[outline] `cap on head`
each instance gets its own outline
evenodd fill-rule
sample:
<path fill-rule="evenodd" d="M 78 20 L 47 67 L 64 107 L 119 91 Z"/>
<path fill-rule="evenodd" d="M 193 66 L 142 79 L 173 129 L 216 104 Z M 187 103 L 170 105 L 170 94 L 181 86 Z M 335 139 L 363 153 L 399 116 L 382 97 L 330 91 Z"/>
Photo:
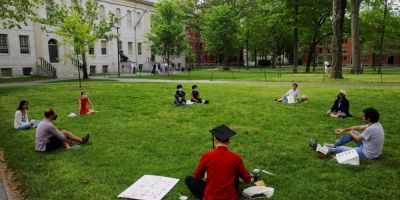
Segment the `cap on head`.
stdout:
<path fill-rule="evenodd" d="M 343 94 L 345 97 L 346 95 L 347 94 L 345 90 L 342 89 L 338 91 L 338 94 Z"/>
<path fill-rule="evenodd" d="M 218 140 L 222 142 L 226 142 L 230 140 L 228 139 L 236 134 L 236 132 L 235 132 L 224 124 L 223 124 L 219 126 L 210 130 L 211 134 L 213 134 Z"/>

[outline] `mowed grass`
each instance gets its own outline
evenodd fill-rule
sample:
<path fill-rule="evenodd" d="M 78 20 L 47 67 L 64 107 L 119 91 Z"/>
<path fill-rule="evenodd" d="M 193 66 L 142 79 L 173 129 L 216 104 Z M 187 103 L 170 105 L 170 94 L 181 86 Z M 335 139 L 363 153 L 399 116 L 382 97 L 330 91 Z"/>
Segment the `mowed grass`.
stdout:
<path fill-rule="evenodd" d="M 83 84 L 99 113 L 81 117 L 71 118 L 65 117 L 69 112 L 77 112 L 77 100 L 81 90 L 77 87 L 77 83 L 49 84 L 34 86 L 0 88 L 0 144 L 4 149 L 7 164 L 16 174 L 28 199 L 42 200 L 47 199 L 117 199 L 117 195 L 145 174 L 158 175 L 179 178 L 179 182 L 164 199 L 177 199 L 180 193 L 194 199 L 184 184 L 184 176 L 192 174 L 202 154 L 212 148 L 210 129 L 224 122 L 238 133 L 231 141 L 230 150 L 241 155 L 248 170 L 258 168 L 273 172 L 276 176 L 263 175 L 262 179 L 271 187 L 276 188 L 273 199 L 399 199 L 400 171 L 399 107 L 400 91 L 399 87 L 373 87 L 299 86 L 302 92 L 310 97 L 310 102 L 292 105 L 274 103 L 273 99 L 285 93 L 290 86 L 207 84 L 198 84 L 202 95 L 212 103 L 208 105 L 197 105 L 178 107 L 172 105 L 172 95 L 177 84 L 167 83 L 141 83 L 90 82 Z M 382 157 L 378 160 L 370 161 L 362 161 L 360 166 L 340 165 L 328 159 L 321 160 L 307 145 L 309 139 L 314 138 L 323 143 L 334 141 L 334 128 L 345 127 L 362 124 L 362 109 L 373 105 L 381 114 L 381 122 L 385 129 L 385 143 Z M 18 102 L 23 99 L 30 100 L 30 119 L 41 119 L 45 108 L 52 107 L 60 114 L 55 124 L 58 128 L 68 130 L 80 136 L 90 132 L 91 137 L 90 143 L 75 151 L 58 150 L 52 153 L 35 153 L 34 148 L 34 130 L 18 131 L 13 129 L 13 118 Z M 354 117 L 349 119 L 335 119 L 326 117 L 324 113 L 331 105 L 339 88 L 347 90 Z M 190 84 L 183 84 L 185 91 L 189 93 Z"/>
<path fill-rule="evenodd" d="M 347 67 L 343 67 L 343 73 L 344 79 L 332 79 L 325 75 L 323 67 L 317 67 L 315 72 L 305 73 L 305 66 L 299 66 L 298 73 L 292 73 L 292 67 L 286 67 L 273 69 L 269 68 L 255 68 L 248 69 L 235 67 L 228 71 L 218 70 L 217 68 L 211 69 L 195 69 L 191 71 L 177 72 L 173 72 L 172 75 L 168 75 L 134 76 L 133 78 L 167 79 L 178 80 L 220 80 L 243 81 L 258 81 L 281 82 L 326 82 L 349 83 L 353 83 L 357 82 L 364 83 L 396 83 L 400 82 L 400 67 L 386 67 L 382 68 L 382 74 L 378 74 L 377 71 L 373 71 L 371 67 L 365 68 L 364 74 L 349 74 L 351 68 Z"/>

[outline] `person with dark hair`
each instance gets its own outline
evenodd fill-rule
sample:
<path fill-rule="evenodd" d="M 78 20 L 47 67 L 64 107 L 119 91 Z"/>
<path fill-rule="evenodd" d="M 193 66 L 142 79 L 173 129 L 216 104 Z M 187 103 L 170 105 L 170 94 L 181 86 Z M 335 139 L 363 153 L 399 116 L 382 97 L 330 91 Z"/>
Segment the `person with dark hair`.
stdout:
<path fill-rule="evenodd" d="M 200 161 L 192 176 L 188 176 L 185 178 L 185 182 L 190 191 L 199 199 L 208 200 L 218 199 L 225 200 L 235 200 L 239 199 L 239 178 L 241 178 L 244 182 L 249 183 L 252 179 L 251 175 L 249 174 L 244 165 L 242 158 L 238 155 L 228 150 L 229 138 L 236 134 L 235 132 L 225 125 L 221 125 L 209 131 L 213 136 L 213 141 L 215 146 L 214 150 L 204 153 L 200 160 Z M 204 177 L 206 180 L 202 180 Z"/>
<path fill-rule="evenodd" d="M 52 122 L 57 119 L 57 115 L 53 109 L 50 108 L 45 110 L 44 114 L 45 118 L 38 126 L 36 130 L 35 143 L 35 147 L 36 151 L 41 152 L 46 152 L 54 150 L 63 147 L 67 150 L 72 149 L 80 146 L 78 145 L 71 146 L 73 141 L 79 142 L 82 144 L 87 144 L 89 140 L 90 136 L 89 134 L 81 138 L 78 137 L 72 133 L 65 130 L 60 131 L 54 126 Z"/>
<path fill-rule="evenodd" d="M 30 123 L 28 117 L 28 112 L 29 102 L 25 100 L 21 100 L 23 101 L 20 101 L 19 105 L 16 110 L 15 114 L 14 123 L 14 128 L 17 129 L 23 130 L 27 129 L 36 128 L 39 122 L 40 121 L 32 120 Z"/>
<path fill-rule="evenodd" d="M 78 110 L 80 114 L 80 115 L 91 114 L 96 112 L 95 110 L 87 108 L 87 103 L 89 103 L 93 109 L 93 105 L 91 101 L 87 95 L 86 92 L 81 92 L 81 94 L 78 100 Z"/>
<path fill-rule="evenodd" d="M 186 104 L 185 93 L 183 90 L 183 88 L 181 84 L 177 85 L 177 88 L 174 95 L 175 99 L 174 104 L 176 104 L 178 106 L 184 105 Z"/>
<path fill-rule="evenodd" d="M 384 130 L 382 126 L 379 121 L 379 113 L 376 109 L 372 108 L 367 108 L 363 110 L 364 115 L 362 120 L 367 123 L 367 125 L 353 126 L 354 127 L 336 129 L 335 133 L 338 138 L 342 133 L 348 133 L 336 140 L 334 144 L 328 144 L 324 145 L 330 150 L 325 153 L 325 156 L 330 153 L 335 154 L 339 153 L 353 149 L 352 147 L 342 146 L 348 143 L 354 141 L 357 147 L 354 148 L 358 154 L 361 159 L 373 159 L 378 158 L 381 154 L 383 149 L 384 141 Z M 315 140 L 310 140 L 309 146 L 316 150 L 319 144 Z M 362 134 L 357 131 L 363 130 Z"/>
<path fill-rule="evenodd" d="M 275 99 L 276 103 L 277 102 L 294 103 L 298 101 L 300 96 L 300 90 L 298 88 L 298 84 L 296 83 L 292 83 L 292 89 L 291 89 L 280 98 L 279 99 Z M 307 99 L 308 101 L 308 98 Z"/>
<path fill-rule="evenodd" d="M 349 102 L 346 98 L 346 91 L 344 90 L 340 90 L 339 92 L 338 90 L 337 98 L 334 102 L 334 103 L 331 109 L 327 111 L 326 115 L 332 117 L 336 118 L 339 117 L 343 118 L 352 116 L 349 112 L 349 107 L 350 103 Z"/>
<path fill-rule="evenodd" d="M 202 99 L 198 90 L 198 86 L 197 85 L 193 85 L 192 87 L 191 98 L 191 102 L 196 103 L 201 103 L 208 104 L 209 102 L 208 100 L 204 100 Z"/>

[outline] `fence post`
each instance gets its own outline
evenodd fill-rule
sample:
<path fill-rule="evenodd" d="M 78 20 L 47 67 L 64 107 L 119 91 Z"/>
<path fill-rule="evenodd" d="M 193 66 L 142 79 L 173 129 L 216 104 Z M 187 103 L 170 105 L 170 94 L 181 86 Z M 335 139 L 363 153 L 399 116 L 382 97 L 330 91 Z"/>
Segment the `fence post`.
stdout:
<path fill-rule="evenodd" d="M 267 81 L 266 74 L 265 70 L 264 73 L 265 83 Z"/>
<path fill-rule="evenodd" d="M 213 79 L 213 70 L 211 71 L 212 73 L 210 79 L 211 82 Z"/>
<path fill-rule="evenodd" d="M 382 70 L 380 73 L 381 83 L 383 83 Z"/>

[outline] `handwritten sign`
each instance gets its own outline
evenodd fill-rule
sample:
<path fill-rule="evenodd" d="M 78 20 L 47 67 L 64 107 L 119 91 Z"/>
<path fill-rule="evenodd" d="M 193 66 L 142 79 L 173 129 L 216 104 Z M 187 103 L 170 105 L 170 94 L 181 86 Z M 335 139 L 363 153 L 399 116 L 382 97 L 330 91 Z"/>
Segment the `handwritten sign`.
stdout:
<path fill-rule="evenodd" d="M 160 176 L 148 175 L 144 175 L 138 180 L 124 191 L 117 197 L 124 198 L 143 200 L 160 200 L 178 183 L 179 179 L 172 178 Z"/>

